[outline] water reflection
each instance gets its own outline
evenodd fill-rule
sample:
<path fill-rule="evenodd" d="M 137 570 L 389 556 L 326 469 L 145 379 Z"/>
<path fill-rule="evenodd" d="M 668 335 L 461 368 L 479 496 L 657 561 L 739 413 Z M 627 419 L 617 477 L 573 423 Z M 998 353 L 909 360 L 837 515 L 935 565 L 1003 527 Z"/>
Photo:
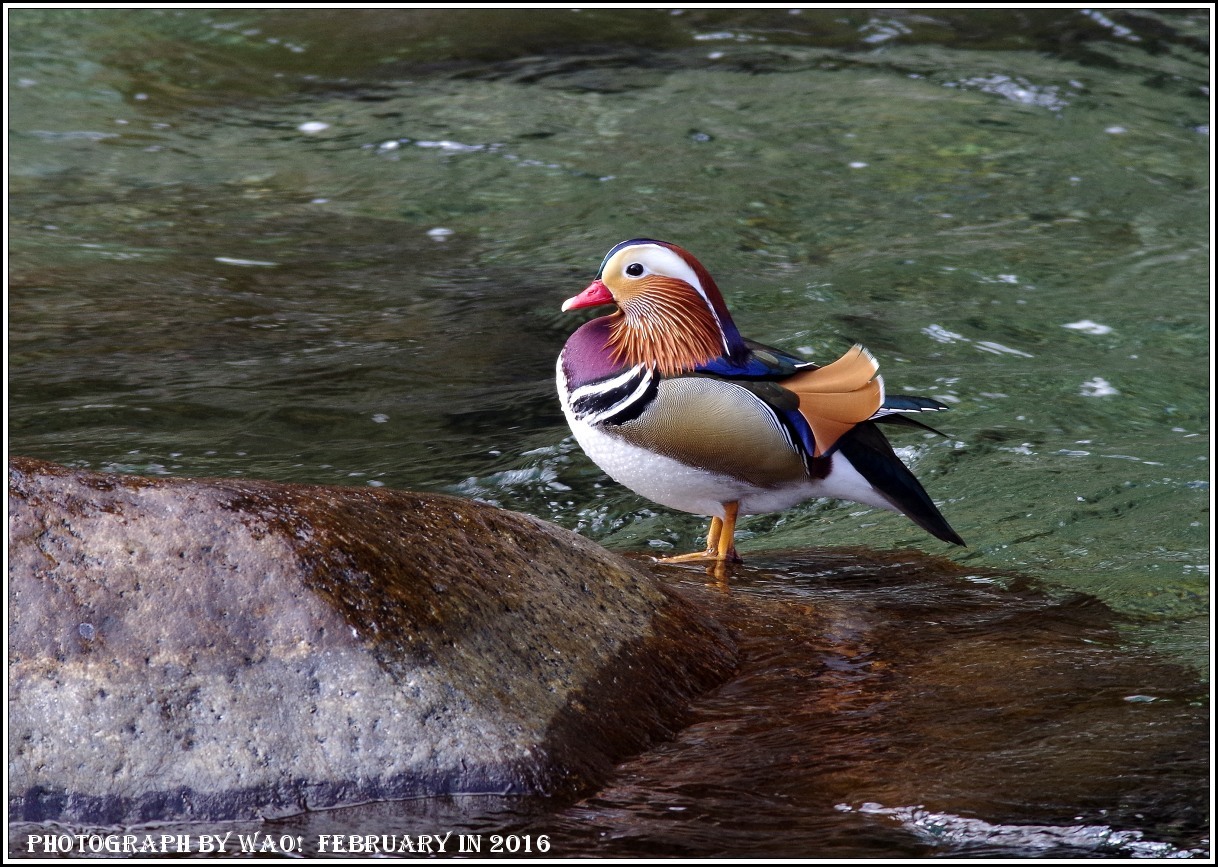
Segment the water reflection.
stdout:
<path fill-rule="evenodd" d="M 560 826 L 573 834 L 587 822 L 599 831 L 599 854 L 642 854 L 650 850 L 693 856 L 766 855 L 846 857 L 910 854 L 1043 854 L 1046 846 L 1060 852 L 1131 854 L 1133 842 L 1162 843 L 1161 851 L 1199 845 L 1206 825 L 1206 792 L 1195 787 L 1205 761 L 1204 689 L 1183 672 L 1119 649 L 1110 612 L 1087 597 L 1054 598 L 1011 576 L 965 573 L 922 555 L 841 550 L 765 559 L 734 570 L 731 593 L 704 592 L 692 575 L 677 580 L 734 627 L 745 659 L 735 679 L 696 706 L 693 722 L 676 740 L 620 766 L 617 779 L 595 796 L 559 814 Z M 943 834 L 931 833 L 931 814 L 942 817 Z M 1129 700 L 1150 687 L 1153 704 Z M 1007 826 L 1045 825 L 1022 836 Z"/>

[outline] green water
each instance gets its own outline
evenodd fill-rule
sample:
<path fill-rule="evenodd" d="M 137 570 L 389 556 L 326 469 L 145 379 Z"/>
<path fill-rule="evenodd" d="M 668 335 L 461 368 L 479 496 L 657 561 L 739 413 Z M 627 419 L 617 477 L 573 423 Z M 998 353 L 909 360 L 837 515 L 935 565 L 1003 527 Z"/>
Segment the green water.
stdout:
<path fill-rule="evenodd" d="M 935 422 L 949 437 L 893 436 L 969 547 L 951 551 L 897 515 L 823 502 L 741 522 L 743 555 L 855 545 L 883 551 L 914 547 L 965 566 L 1032 575 L 1051 592 L 1084 591 L 1118 612 L 1123 639 L 1205 676 L 1209 654 L 1209 11 L 1030 10 L 872 12 L 866 10 L 402 11 L 10 10 L 9 451 L 117 472 L 250 477 L 452 491 L 551 519 L 624 551 L 664 552 L 695 548 L 703 521 L 655 508 L 605 479 L 570 440 L 553 392 L 553 359 L 581 317 L 557 309 L 589 281 L 606 249 L 626 237 L 653 236 L 684 245 L 713 272 L 743 333 L 826 361 L 857 340 L 877 354 L 889 391 L 933 395 L 953 408 Z"/>

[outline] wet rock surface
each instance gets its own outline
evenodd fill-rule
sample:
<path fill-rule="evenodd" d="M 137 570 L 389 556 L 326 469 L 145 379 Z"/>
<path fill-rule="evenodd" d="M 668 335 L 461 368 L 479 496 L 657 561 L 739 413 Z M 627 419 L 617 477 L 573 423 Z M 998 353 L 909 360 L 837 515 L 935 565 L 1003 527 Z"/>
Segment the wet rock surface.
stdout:
<path fill-rule="evenodd" d="M 574 534 L 532 518 L 461 499 L 380 489 L 324 488 L 243 480 L 152 479 L 87 472 L 18 457 L 10 462 L 9 821 L 126 822 L 273 817 L 313 808 L 435 793 L 575 793 L 604 779 L 613 762 L 674 731 L 688 700 L 726 678 L 735 664 L 733 643 L 710 615 L 632 565 Z"/>

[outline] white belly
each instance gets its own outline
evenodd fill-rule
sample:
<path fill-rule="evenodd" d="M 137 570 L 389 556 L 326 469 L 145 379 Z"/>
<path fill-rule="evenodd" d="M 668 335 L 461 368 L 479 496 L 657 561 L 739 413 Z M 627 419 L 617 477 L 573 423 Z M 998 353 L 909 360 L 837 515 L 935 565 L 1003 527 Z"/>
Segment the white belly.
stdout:
<path fill-rule="evenodd" d="M 667 507 L 700 515 L 724 516 L 723 503 L 742 499 L 757 491 L 750 486 L 743 485 L 625 442 L 568 415 L 568 420 L 577 441 L 586 454 L 614 480 L 644 497 Z M 791 501 L 762 511 L 769 511 L 789 507 Z"/>

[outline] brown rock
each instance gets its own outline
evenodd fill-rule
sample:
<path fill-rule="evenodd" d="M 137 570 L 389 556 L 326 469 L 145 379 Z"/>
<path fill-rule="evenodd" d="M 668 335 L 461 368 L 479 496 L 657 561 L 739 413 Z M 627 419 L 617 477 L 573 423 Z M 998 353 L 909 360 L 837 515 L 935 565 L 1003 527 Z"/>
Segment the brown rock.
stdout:
<path fill-rule="evenodd" d="M 10 821 L 120 822 L 257 817 L 378 799 L 453 792 L 551 792 L 583 789 L 602 779 L 613 762 L 671 731 L 689 698 L 722 680 L 734 666 L 734 647 L 713 619 L 592 542 L 536 519 L 456 498 L 379 489 L 316 487 L 243 480 L 150 479 L 87 472 L 16 457 L 10 463 Z"/>

